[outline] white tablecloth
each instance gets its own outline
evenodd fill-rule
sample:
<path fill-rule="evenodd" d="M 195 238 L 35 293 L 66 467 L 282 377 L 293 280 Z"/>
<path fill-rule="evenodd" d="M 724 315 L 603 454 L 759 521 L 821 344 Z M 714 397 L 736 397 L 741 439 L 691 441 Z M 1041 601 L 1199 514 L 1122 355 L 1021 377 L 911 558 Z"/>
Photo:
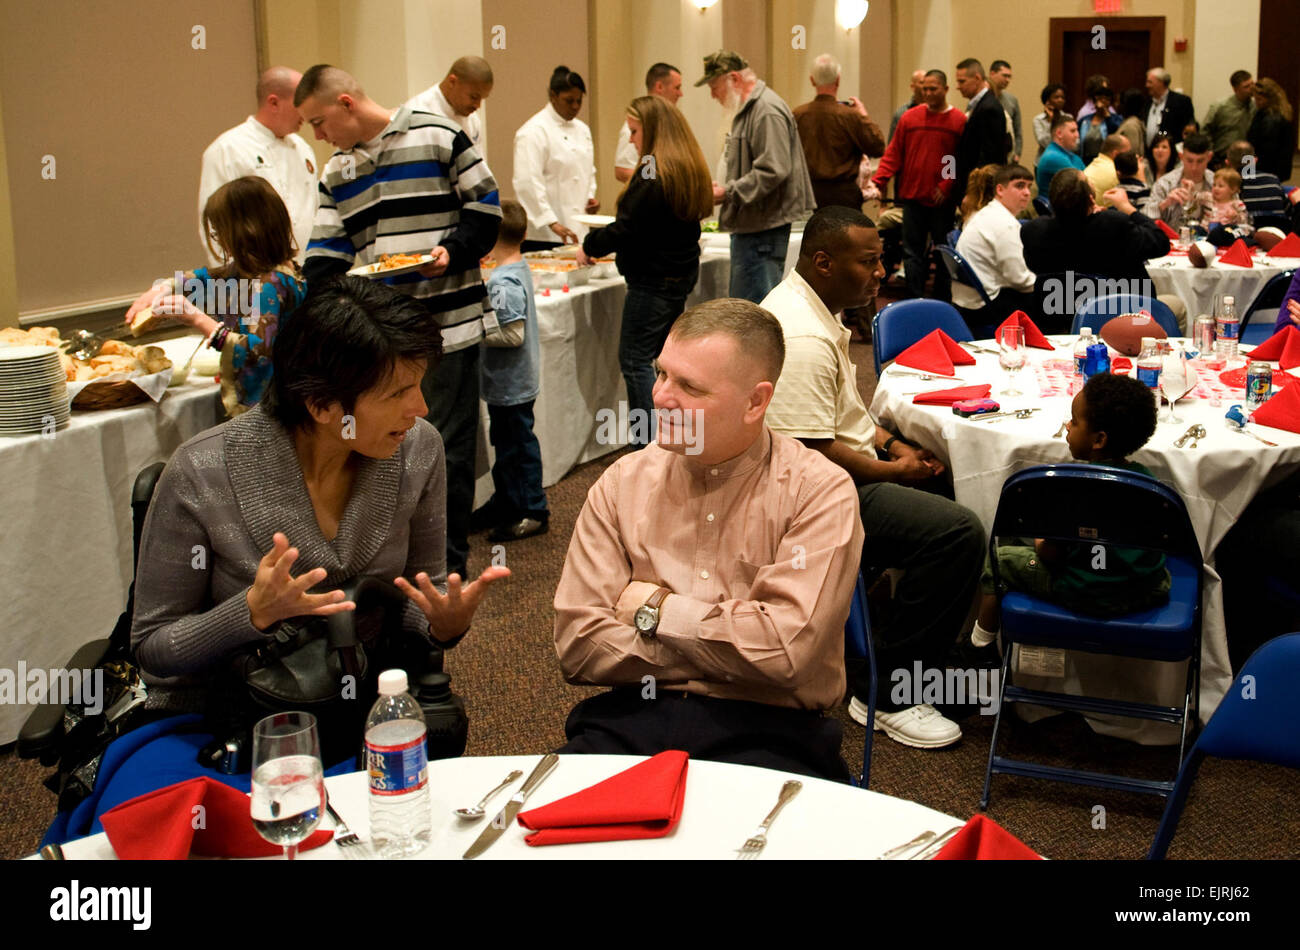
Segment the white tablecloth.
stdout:
<path fill-rule="evenodd" d="M 1224 623 L 1221 584 L 1214 568 L 1214 551 L 1257 492 L 1300 469 L 1300 436 L 1272 429 L 1258 429 L 1276 448 L 1229 430 L 1223 421 L 1227 405 L 1213 408 L 1208 402 L 1186 397 L 1177 404 L 1181 425 L 1161 422 L 1151 440 L 1131 457 L 1182 495 L 1205 558 L 1200 713 L 1207 721 L 1232 681 Z M 960 367 L 956 371 L 965 383 L 993 383 L 992 397 L 1005 408 L 1041 407 L 1031 418 L 981 422 L 962 419 L 947 408 L 914 405 L 910 393 L 960 386 L 962 382 L 926 381 L 885 371 L 870 406 L 874 416 L 935 453 L 952 471 L 956 501 L 974 511 L 988 531 L 992 525 L 1002 484 L 1012 473 L 1034 465 L 1072 461 L 1065 439 L 1052 436 L 1070 414 L 1069 397 L 1039 398 L 1032 367 L 1021 371 L 1018 388 L 1030 395 L 1017 398 L 999 396 L 1006 378 L 994 355 L 977 355 L 977 365 Z M 1067 689 L 1181 705 L 1184 664 L 1113 659 L 1072 653 L 1067 670 Z M 1096 731 L 1149 743 L 1177 741 L 1176 731 L 1164 724 L 1093 717 Z M 1205 426 L 1208 434 L 1195 449 L 1174 447 L 1171 443 L 1196 422 Z M 1054 354 L 1030 348 L 1031 360 L 1070 359 L 1072 342 L 1062 342 Z M 1060 687 L 1060 681 L 1020 677 L 1028 685 Z"/>
<path fill-rule="evenodd" d="M 478 860 L 609 859 L 649 860 L 734 859 L 736 849 L 752 834 L 775 803 L 785 780 L 796 777 L 804 786 L 773 823 L 761 859 L 871 859 L 927 830 L 942 833 L 964 822 L 912 802 L 832 782 L 760 768 L 696 760 L 690 762 L 681 822 L 671 835 L 656 839 L 531 847 L 523 840 L 528 831 L 514 823 Z M 430 763 L 429 780 L 433 818 L 431 843 L 419 858 L 459 860 L 525 779 L 518 780 L 489 803 L 488 816 L 472 824 L 453 817 L 452 809 L 472 804 L 515 768 L 528 775 L 539 760 L 538 755 L 449 759 Z M 588 787 L 643 760 L 632 756 L 566 755 L 525 804 L 525 809 L 546 804 Z M 327 779 L 330 801 L 354 832 L 369 840 L 369 806 L 365 772 Z M 63 846 L 67 859 L 116 859 L 105 834 L 98 834 Z M 340 860 L 344 849 L 332 844 L 300 853 L 298 860 Z"/>
<path fill-rule="evenodd" d="M 148 464 L 167 459 L 182 442 L 217 423 L 221 411 L 218 386 L 211 380 L 193 380 L 169 390 L 160 403 L 147 402 L 119 410 L 74 413 L 71 425 L 48 440 L 39 436 L 0 437 L 0 484 L 5 485 L 6 512 L 0 535 L 0 575 L 8 581 L 9 593 L 0 650 L 0 669 L 15 670 L 20 659 L 29 670 L 60 668 L 84 642 L 107 636 L 124 608 L 132 575 L 132 526 L 129 502 L 135 478 Z M 0 703 L 0 744 L 12 742 L 33 707 Z M 180 341 L 167 341 L 174 360 L 173 346 L 190 353 Z"/>
<path fill-rule="evenodd" d="M 1189 326 L 1200 315 L 1213 315 L 1216 298 L 1226 295 L 1234 295 L 1238 315 L 1242 316 L 1269 279 L 1282 272 L 1300 267 L 1300 258 L 1269 258 L 1260 253 L 1254 256 L 1252 268 L 1216 263 L 1206 268 L 1195 268 L 1186 255 L 1171 255 L 1147 262 L 1147 272 L 1158 295 L 1176 295 L 1187 305 Z M 1259 320 L 1252 318 L 1252 325 Z"/>

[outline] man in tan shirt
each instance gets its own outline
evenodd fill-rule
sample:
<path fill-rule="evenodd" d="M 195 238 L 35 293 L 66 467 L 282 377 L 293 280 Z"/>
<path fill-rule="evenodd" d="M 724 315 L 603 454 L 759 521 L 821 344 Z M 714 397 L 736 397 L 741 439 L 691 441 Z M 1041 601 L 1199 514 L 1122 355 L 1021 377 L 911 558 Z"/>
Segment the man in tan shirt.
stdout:
<path fill-rule="evenodd" d="M 781 330 L 772 316 L 748 301 L 722 298 L 689 310 L 675 322 L 658 361 L 654 398 L 660 417 L 658 444 L 618 460 L 592 487 L 575 527 L 556 595 L 555 647 L 568 682 L 616 687 L 579 703 L 568 717 L 564 752 L 648 755 L 680 748 L 698 758 L 751 764 L 848 782 L 850 775 L 840 756 L 841 726 L 823 712 L 841 703 L 846 685 L 843 636 L 863 541 L 856 494 L 847 473 L 817 453 L 767 428 L 763 419 L 785 356 Z"/>
<path fill-rule="evenodd" d="M 839 312 L 874 299 L 883 275 L 880 238 L 871 221 L 857 210 L 835 207 L 819 210 L 806 225 L 798 266 L 762 303 L 781 322 L 786 346 L 786 364 L 768 411 L 771 429 L 795 437 L 844 469 L 856 481 L 866 541 L 861 562 L 870 573 L 896 567 L 905 571 L 894 593 L 892 616 L 872 623 L 876 657 L 877 707 L 874 723 L 866 721 L 871 671 L 865 670 L 854 683 L 849 716 L 908 746 L 937 749 L 961 739 L 961 729 L 928 704 L 915 704 L 915 693 L 897 689 L 919 662 L 923 669 L 942 669 L 945 657 L 965 630 L 984 557 L 985 539 L 982 525 L 971 511 L 919 486 L 931 487 L 944 466 L 929 452 L 912 445 L 871 418 L 857 387 L 856 369 L 849 356 L 850 331 L 839 323 Z"/>

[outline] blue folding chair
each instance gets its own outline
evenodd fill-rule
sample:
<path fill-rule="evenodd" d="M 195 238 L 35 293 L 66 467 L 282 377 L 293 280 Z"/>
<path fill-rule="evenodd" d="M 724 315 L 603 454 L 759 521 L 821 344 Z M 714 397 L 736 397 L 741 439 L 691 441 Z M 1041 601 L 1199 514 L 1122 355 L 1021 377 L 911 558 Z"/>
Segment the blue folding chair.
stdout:
<path fill-rule="evenodd" d="M 1175 491 L 1150 477 L 1102 465 L 1064 464 L 1031 467 L 1012 476 L 1004 484 L 990 537 L 990 558 L 995 589 L 1000 600 L 1002 635 L 1006 645 L 1003 662 L 1001 699 L 994 727 L 980 808 L 988 808 L 992 775 L 1002 773 L 1111 789 L 1165 795 L 1173 791 L 1174 781 L 1160 781 L 1046 765 L 997 756 L 997 743 L 1003 715 L 1011 703 L 1030 703 L 1087 714 L 1106 714 L 1168 722 L 1182 727 L 1178 762 L 1182 763 L 1189 723 L 1193 721 L 1200 655 L 1202 554 L 1183 501 Z M 1001 578 L 996 554 L 998 538 L 1031 537 L 1106 549 L 1112 546 L 1163 552 L 1172 581 L 1168 604 L 1116 617 L 1098 618 L 1073 612 L 1059 605 L 1006 587 Z M 1189 663 L 1182 707 L 1026 689 L 1009 683 L 1013 644 L 1059 648 L 1116 656 Z"/>
<path fill-rule="evenodd" d="M 868 700 L 868 724 L 865 728 L 863 759 L 863 768 L 857 784 L 859 788 L 868 789 L 870 771 L 876 702 L 875 656 L 871 633 L 866 584 L 861 572 L 859 572 L 845 629 L 846 652 L 853 656 L 864 658 L 871 673 Z"/>
<path fill-rule="evenodd" d="M 1259 647 L 1246 663 L 1183 763 L 1147 858 L 1153 860 L 1163 860 L 1175 832 L 1191 786 L 1205 757 L 1265 762 L 1300 769 L 1300 733 L 1294 726 L 1300 719 L 1300 693 L 1294 686 L 1300 679 L 1300 633 L 1290 633 L 1271 640 Z"/>
<path fill-rule="evenodd" d="M 1045 197 L 1040 195 L 1032 199 L 1032 206 L 1039 217 L 1050 217 L 1054 215 L 1049 200 Z"/>
<path fill-rule="evenodd" d="M 1250 304 L 1241 318 L 1239 338 L 1241 343 L 1255 345 L 1263 342 L 1274 334 L 1274 324 L 1265 320 L 1252 324 L 1251 319 L 1261 311 L 1275 311 L 1280 308 L 1295 273 L 1293 269 L 1278 274 L 1269 279 Z"/>
<path fill-rule="evenodd" d="M 928 299 L 909 299 L 888 304 L 874 315 L 872 321 L 873 356 L 876 374 L 878 379 L 884 363 L 891 360 L 908 347 L 935 329 L 940 329 L 959 342 L 973 340 L 969 328 L 956 309 L 950 303 Z"/>
<path fill-rule="evenodd" d="M 1178 337 L 1183 334 L 1172 311 L 1167 305 L 1155 298 L 1129 294 L 1111 294 L 1092 298 L 1076 311 L 1071 333 L 1077 335 L 1081 327 L 1086 325 L 1092 328 L 1094 333 L 1099 332 L 1104 323 L 1116 316 L 1145 310 L 1153 317 L 1169 337 Z"/>
<path fill-rule="evenodd" d="M 1068 272 L 1043 272 L 1036 275 L 1034 294 L 1034 303 L 1037 313 L 1033 315 L 1044 334 L 1066 333 L 1073 324 L 1077 300 L 1081 294 L 1106 286 L 1099 282 L 1110 279 L 1094 274 L 1076 271 Z"/>
<path fill-rule="evenodd" d="M 968 261 L 950 245 L 937 245 L 934 250 L 940 257 L 952 280 L 961 283 L 974 289 L 978 292 L 985 307 L 992 302 L 975 271 Z"/>

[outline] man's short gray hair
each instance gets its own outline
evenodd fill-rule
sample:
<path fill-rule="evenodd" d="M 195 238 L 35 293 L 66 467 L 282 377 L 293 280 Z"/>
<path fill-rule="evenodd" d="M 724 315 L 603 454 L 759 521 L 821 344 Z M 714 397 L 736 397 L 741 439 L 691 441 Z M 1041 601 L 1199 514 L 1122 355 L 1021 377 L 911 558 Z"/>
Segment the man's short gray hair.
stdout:
<path fill-rule="evenodd" d="M 1172 80 L 1172 76 L 1164 67 L 1153 67 L 1147 71 L 1149 75 L 1154 75 L 1157 80 L 1167 87 L 1171 85 Z"/>
<path fill-rule="evenodd" d="M 813 83 L 817 86 L 825 86 L 833 84 L 840 78 L 842 71 L 841 66 L 831 54 L 820 54 L 814 61 L 811 76 Z"/>

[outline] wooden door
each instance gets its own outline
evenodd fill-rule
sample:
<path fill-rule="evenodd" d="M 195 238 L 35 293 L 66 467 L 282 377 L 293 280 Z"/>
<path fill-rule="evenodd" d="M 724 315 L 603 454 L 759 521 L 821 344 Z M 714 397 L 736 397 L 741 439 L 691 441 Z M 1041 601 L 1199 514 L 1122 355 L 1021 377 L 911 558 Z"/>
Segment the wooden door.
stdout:
<path fill-rule="evenodd" d="M 1164 64 L 1165 19 L 1161 17 L 1106 17 L 1102 18 L 1050 18 L 1049 81 L 1062 83 L 1066 88 L 1066 109 L 1075 114 L 1083 103 L 1086 79 L 1095 74 L 1106 75 L 1115 94 L 1115 109 L 1120 107 L 1119 97 L 1130 87 L 1144 90 L 1146 72 L 1150 67 Z"/>
<path fill-rule="evenodd" d="M 1293 111 L 1292 132 L 1294 146 L 1296 123 L 1293 113 L 1300 108 L 1300 62 L 1295 53 L 1295 24 L 1300 18 L 1300 0 L 1262 0 L 1260 10 L 1260 24 L 1257 78 L 1270 78 L 1278 82 L 1285 92 Z"/>

